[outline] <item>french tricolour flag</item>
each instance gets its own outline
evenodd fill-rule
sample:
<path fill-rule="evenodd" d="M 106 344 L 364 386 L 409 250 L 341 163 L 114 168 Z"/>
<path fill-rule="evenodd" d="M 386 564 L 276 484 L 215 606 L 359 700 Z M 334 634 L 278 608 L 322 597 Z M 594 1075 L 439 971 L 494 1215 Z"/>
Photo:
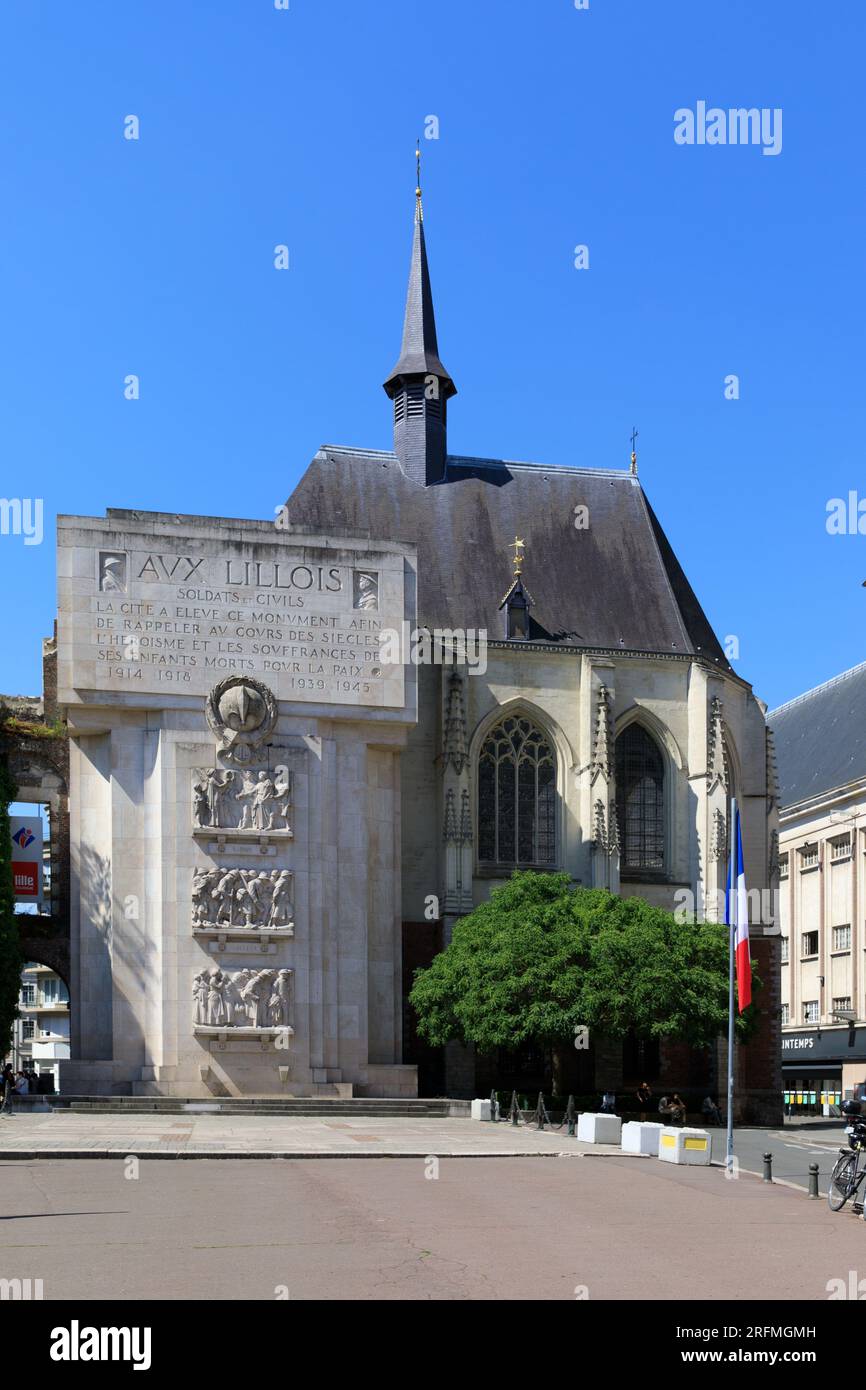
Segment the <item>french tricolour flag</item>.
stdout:
<path fill-rule="evenodd" d="M 736 808 L 734 831 L 732 838 L 732 851 L 729 862 L 726 899 L 726 924 L 736 926 L 735 941 L 735 954 L 739 1012 L 742 1013 L 751 1002 L 751 972 L 748 921 L 748 901 L 746 888 L 739 808 Z"/>

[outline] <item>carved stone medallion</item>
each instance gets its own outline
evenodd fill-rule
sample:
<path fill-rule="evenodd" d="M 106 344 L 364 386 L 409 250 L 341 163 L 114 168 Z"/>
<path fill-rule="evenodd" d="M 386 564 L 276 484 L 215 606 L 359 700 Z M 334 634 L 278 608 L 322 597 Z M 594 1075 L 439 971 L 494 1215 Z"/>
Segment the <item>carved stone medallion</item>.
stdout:
<path fill-rule="evenodd" d="M 247 763 L 273 730 L 277 717 L 277 707 L 274 695 L 266 685 L 250 676 L 231 676 L 218 683 L 207 696 L 205 708 L 207 720 L 220 745 L 220 751 L 225 758 L 240 763 Z"/>

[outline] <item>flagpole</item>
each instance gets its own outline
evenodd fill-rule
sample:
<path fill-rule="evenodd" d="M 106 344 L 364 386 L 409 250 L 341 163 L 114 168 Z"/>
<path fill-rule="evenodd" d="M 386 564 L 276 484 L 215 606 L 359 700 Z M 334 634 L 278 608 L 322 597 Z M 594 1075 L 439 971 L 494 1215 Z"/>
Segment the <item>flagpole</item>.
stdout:
<path fill-rule="evenodd" d="M 731 805 L 726 910 L 729 932 L 729 1010 L 728 1033 L 727 1100 L 727 1123 L 726 1172 L 728 1176 L 732 1175 L 734 1163 L 733 1132 L 734 1052 L 734 1033 L 735 1023 L 734 1004 L 736 920 L 737 912 L 734 878 L 737 852 L 737 815 L 736 798 L 731 798 Z"/>

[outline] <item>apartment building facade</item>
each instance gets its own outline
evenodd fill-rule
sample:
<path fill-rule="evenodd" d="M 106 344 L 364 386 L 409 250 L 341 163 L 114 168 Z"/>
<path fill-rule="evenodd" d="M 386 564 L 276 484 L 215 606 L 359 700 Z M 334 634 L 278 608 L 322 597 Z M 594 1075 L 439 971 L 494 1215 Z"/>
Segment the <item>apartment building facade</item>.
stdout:
<path fill-rule="evenodd" d="M 62 979 L 50 967 L 28 961 L 22 972 L 18 1017 L 13 1026 L 12 1066 L 17 1069 L 33 1070 L 41 1077 L 51 1078 L 47 1090 L 59 1091 L 60 1062 L 70 1056 L 70 1018 L 68 990 Z"/>
<path fill-rule="evenodd" d="M 840 1101 L 866 1083 L 866 732 L 866 663 L 860 665 L 771 712 L 767 718 L 775 740 L 780 787 L 779 918 L 781 933 L 781 1043 L 785 1104 L 789 1113 L 833 1113 Z"/>

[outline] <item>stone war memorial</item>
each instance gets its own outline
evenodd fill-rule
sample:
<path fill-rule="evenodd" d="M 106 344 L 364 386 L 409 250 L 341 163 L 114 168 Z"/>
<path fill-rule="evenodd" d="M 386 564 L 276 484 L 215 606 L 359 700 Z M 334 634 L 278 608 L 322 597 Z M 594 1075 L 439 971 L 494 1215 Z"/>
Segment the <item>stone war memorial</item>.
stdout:
<path fill-rule="evenodd" d="M 286 536 L 270 523 L 110 511 L 105 519 L 62 517 L 58 529 L 58 700 L 66 710 L 70 736 L 71 980 L 76 1026 L 75 1057 L 65 1066 L 64 1089 L 82 1094 L 229 1095 L 415 1095 L 416 1068 L 401 1065 L 399 794 L 398 756 L 417 714 L 413 668 L 380 662 L 379 631 L 415 622 L 416 565 L 413 547 L 310 534 Z"/>

